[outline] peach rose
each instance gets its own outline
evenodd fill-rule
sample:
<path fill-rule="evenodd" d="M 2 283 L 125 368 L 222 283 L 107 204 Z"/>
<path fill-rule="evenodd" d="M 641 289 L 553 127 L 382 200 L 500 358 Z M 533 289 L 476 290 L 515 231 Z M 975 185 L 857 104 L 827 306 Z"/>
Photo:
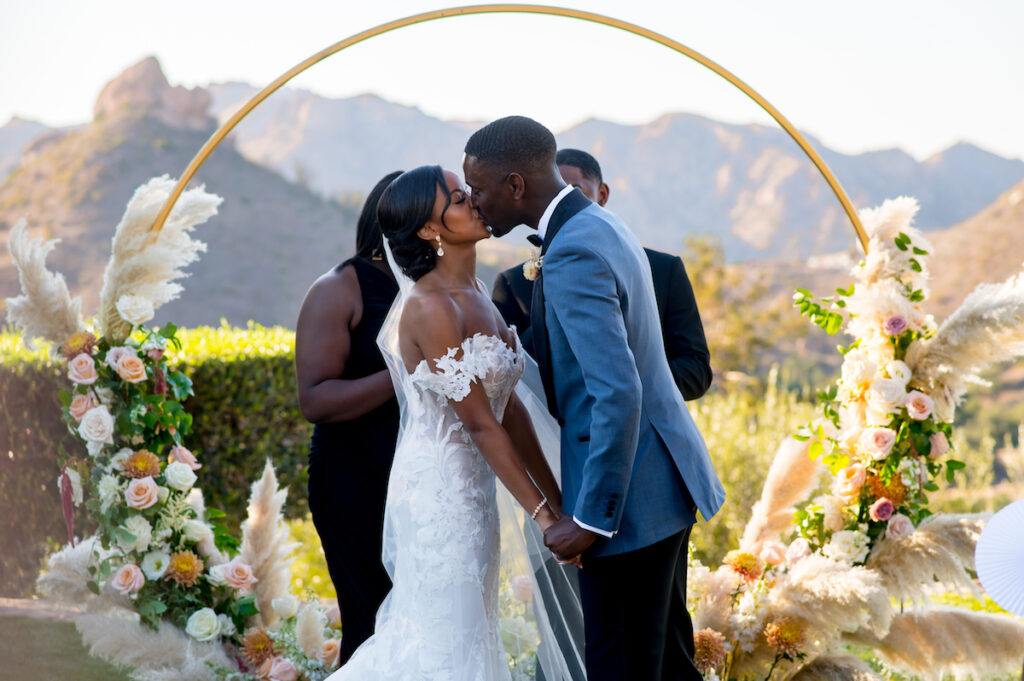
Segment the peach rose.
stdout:
<path fill-rule="evenodd" d="M 118 374 L 124 381 L 132 383 L 138 383 L 146 380 L 147 376 L 145 366 L 142 360 L 136 356 L 132 355 L 125 355 L 118 360 L 117 370 Z"/>
<path fill-rule="evenodd" d="M 107 365 L 112 369 L 116 371 L 121 359 L 126 356 L 137 356 L 137 351 L 133 348 L 129 346 L 114 346 L 109 349 L 105 355 L 104 360 Z"/>
<path fill-rule="evenodd" d="M 333 669 L 338 666 L 340 655 L 340 640 L 335 638 L 325 640 L 317 654 L 317 658 L 321 663 L 325 669 Z"/>
<path fill-rule="evenodd" d="M 786 560 L 786 547 L 778 541 L 768 541 L 763 546 L 759 554 L 759 558 L 769 565 L 778 565 L 782 563 Z"/>
<path fill-rule="evenodd" d="M 71 359 L 69 363 L 69 367 L 68 378 L 74 382 L 83 385 L 92 385 L 98 378 L 95 367 L 95 363 L 92 357 L 84 352 Z"/>
<path fill-rule="evenodd" d="M 915 390 L 907 394 L 905 404 L 910 418 L 917 420 L 925 420 L 931 415 L 934 408 L 934 402 L 929 396 L 919 391 Z"/>
<path fill-rule="evenodd" d="M 235 589 L 240 590 L 248 589 L 257 581 L 250 566 L 237 558 L 223 565 L 222 572 L 224 579 L 228 585 Z"/>
<path fill-rule="evenodd" d="M 848 501 L 857 497 L 866 480 L 866 470 L 864 466 L 860 464 L 852 464 L 839 472 L 835 483 L 833 487 L 833 494 Z"/>
<path fill-rule="evenodd" d="M 113 576 L 111 580 L 111 586 L 123 595 L 131 595 L 139 592 L 145 583 L 145 578 L 141 569 L 136 564 L 126 564 L 119 568 Z"/>
<path fill-rule="evenodd" d="M 929 457 L 932 458 L 944 455 L 950 451 L 950 446 L 947 438 L 945 434 L 941 432 L 938 432 L 931 435 L 929 439 L 930 445 Z"/>
<path fill-rule="evenodd" d="M 258 673 L 260 677 L 269 681 L 296 681 L 298 677 L 298 671 L 290 660 L 280 656 L 275 656 L 266 660 L 259 668 Z"/>
<path fill-rule="evenodd" d="M 77 421 L 81 421 L 85 413 L 97 405 L 92 395 L 86 394 L 78 394 L 73 397 L 70 406 L 70 415 Z"/>
<path fill-rule="evenodd" d="M 192 452 L 183 446 L 177 445 L 171 449 L 168 458 L 168 463 L 180 462 L 189 466 L 193 471 L 201 468 L 201 464 L 198 464 L 196 458 Z"/>
<path fill-rule="evenodd" d="M 127 505 L 132 508 L 141 510 L 152 506 L 157 503 L 159 496 L 159 490 L 157 485 L 151 475 L 143 478 L 133 479 L 129 484 L 125 494 Z"/>
<path fill-rule="evenodd" d="M 881 460 L 886 458 L 890 454 L 897 439 L 897 432 L 891 429 L 883 427 L 865 428 L 858 440 L 858 444 L 862 451 L 868 455 L 872 460 Z"/>

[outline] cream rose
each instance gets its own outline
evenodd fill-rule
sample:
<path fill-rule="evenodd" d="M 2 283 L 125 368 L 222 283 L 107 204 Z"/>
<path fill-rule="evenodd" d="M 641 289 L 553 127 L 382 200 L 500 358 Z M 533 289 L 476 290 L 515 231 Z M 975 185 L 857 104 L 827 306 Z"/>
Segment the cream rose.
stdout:
<path fill-rule="evenodd" d="M 139 383 L 145 381 L 147 377 L 145 366 L 142 360 L 136 356 L 124 356 L 118 361 L 117 372 L 121 379 L 127 382 L 134 383 Z"/>
<path fill-rule="evenodd" d="M 129 294 L 125 294 L 118 299 L 115 306 L 121 318 L 134 326 L 142 324 L 152 319 L 155 312 L 153 303 L 150 300 L 140 296 Z"/>
<path fill-rule="evenodd" d="M 317 654 L 317 658 L 325 669 L 331 670 L 335 669 L 338 665 L 340 657 L 340 640 L 335 638 L 325 640 Z"/>
<path fill-rule="evenodd" d="M 286 619 L 295 616 L 298 610 L 299 603 L 297 599 L 291 596 L 285 596 L 272 599 L 271 606 L 275 613 L 280 617 Z"/>
<path fill-rule="evenodd" d="M 809 544 L 806 539 L 802 537 L 798 537 L 787 547 L 785 557 L 787 565 L 791 567 L 804 558 L 811 554 L 811 550 Z"/>
<path fill-rule="evenodd" d="M 897 438 L 897 432 L 891 429 L 883 427 L 865 428 L 857 442 L 861 450 L 873 460 L 881 460 L 886 458 L 891 452 Z"/>
<path fill-rule="evenodd" d="M 229 637 L 235 634 L 237 630 L 232 619 L 227 615 L 222 613 L 218 615 L 218 632 L 220 636 Z"/>
<path fill-rule="evenodd" d="M 224 573 L 225 564 L 222 564 L 209 567 L 207 575 L 207 580 L 213 587 L 220 587 L 227 586 L 227 582 Z"/>
<path fill-rule="evenodd" d="M 947 438 L 945 434 L 941 432 L 935 432 L 929 438 L 930 446 L 929 457 L 932 458 L 944 455 L 950 451 L 950 446 Z"/>
<path fill-rule="evenodd" d="M 113 443 L 114 419 L 105 405 L 101 405 L 88 410 L 80 421 L 78 430 L 79 434 L 87 443 L 88 452 L 95 457 L 102 449 L 104 445 Z"/>
<path fill-rule="evenodd" d="M 158 502 L 159 496 L 158 488 L 155 482 L 151 476 L 131 480 L 125 493 L 126 502 L 129 507 L 141 510 L 152 506 Z"/>
<path fill-rule="evenodd" d="M 88 394 L 78 394 L 73 397 L 69 409 L 70 414 L 76 421 L 80 421 L 87 412 L 96 406 L 96 402 L 93 396 Z"/>
<path fill-rule="evenodd" d="M 108 350 L 104 357 L 105 362 L 112 370 L 117 371 L 120 360 L 127 356 L 137 357 L 137 352 L 134 348 L 127 346 L 114 346 Z"/>
<path fill-rule="evenodd" d="M 866 480 L 866 470 L 864 466 L 860 464 L 853 464 L 841 470 L 838 474 L 833 487 L 833 494 L 841 498 L 846 501 L 850 501 L 858 496 Z"/>
<path fill-rule="evenodd" d="M 841 381 L 844 387 L 852 390 L 869 383 L 878 368 L 866 351 L 856 347 L 845 355 L 841 369 Z"/>
<path fill-rule="evenodd" d="M 165 574 L 170 558 L 169 552 L 161 550 L 162 551 L 153 551 L 146 554 L 143 559 L 142 564 L 142 569 L 147 578 L 154 580 L 158 579 Z"/>
<path fill-rule="evenodd" d="M 183 535 L 190 541 L 198 543 L 213 536 L 212 530 L 206 522 L 196 519 L 191 519 L 184 522 L 182 529 Z"/>
<path fill-rule="evenodd" d="M 193 471 L 201 468 L 201 464 L 198 464 L 196 458 L 192 452 L 183 446 L 177 445 L 170 450 L 168 457 L 168 463 L 180 462 L 188 465 Z"/>
<path fill-rule="evenodd" d="M 197 477 L 190 466 L 181 462 L 173 462 L 168 464 L 164 470 L 164 477 L 166 482 L 169 487 L 182 491 L 186 491 L 190 489 L 196 481 Z"/>
<path fill-rule="evenodd" d="M 886 531 L 886 537 L 889 539 L 894 539 L 911 534 L 915 529 L 911 520 L 906 515 L 899 513 L 895 513 L 888 520 Z"/>
<path fill-rule="evenodd" d="M 158 486 L 157 490 L 158 498 L 158 502 L 162 503 L 166 502 L 169 497 L 170 491 L 169 487 L 163 486 Z"/>
<path fill-rule="evenodd" d="M 220 629 L 220 624 L 216 612 L 211 608 L 203 608 L 194 612 L 187 620 L 185 629 L 186 633 L 201 642 L 212 641 L 219 635 Z"/>
<path fill-rule="evenodd" d="M 909 417 L 916 420 L 925 420 L 932 414 L 934 407 L 934 402 L 929 396 L 919 391 L 915 390 L 907 394 L 905 400 L 905 404 Z"/>
<path fill-rule="evenodd" d="M 92 385 L 98 378 L 95 367 L 95 363 L 92 357 L 84 352 L 71 359 L 69 363 L 68 379 L 76 383 L 82 385 Z"/>
<path fill-rule="evenodd" d="M 141 569 L 136 564 L 127 564 L 120 567 L 113 575 L 110 583 L 113 588 L 123 595 L 131 595 L 136 593 L 141 590 L 145 583 L 145 578 Z"/>
<path fill-rule="evenodd" d="M 883 413 L 895 413 L 903 404 L 906 398 L 906 385 L 899 380 L 892 378 L 877 378 L 872 382 L 867 394 L 868 408 Z"/>
<path fill-rule="evenodd" d="M 900 360 L 892 360 L 886 364 L 885 371 L 890 378 L 900 381 L 905 386 L 912 378 L 912 371 L 906 363 Z"/>
<path fill-rule="evenodd" d="M 222 566 L 224 579 L 228 585 L 237 590 L 242 590 L 250 588 L 257 580 L 254 575 L 250 566 L 236 558 Z"/>
<path fill-rule="evenodd" d="M 121 529 L 133 535 L 133 539 L 118 537 L 117 542 L 123 551 L 127 552 L 132 551 L 136 551 L 140 552 L 146 550 L 152 540 L 152 527 L 148 521 L 140 515 L 131 515 L 124 523 Z"/>
<path fill-rule="evenodd" d="M 823 547 L 822 552 L 826 557 L 836 560 L 852 563 L 859 563 L 867 557 L 869 549 L 869 541 L 867 535 L 858 531 L 844 530 L 833 534 L 829 542 Z"/>

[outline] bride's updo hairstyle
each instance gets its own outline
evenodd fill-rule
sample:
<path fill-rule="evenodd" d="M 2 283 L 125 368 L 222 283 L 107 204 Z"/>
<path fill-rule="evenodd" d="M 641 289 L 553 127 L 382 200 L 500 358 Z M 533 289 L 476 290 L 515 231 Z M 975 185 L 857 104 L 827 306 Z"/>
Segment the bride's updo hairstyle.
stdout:
<path fill-rule="evenodd" d="M 444 215 L 451 203 L 451 198 L 441 166 L 419 166 L 400 175 L 384 190 L 377 207 L 377 216 L 383 235 L 388 241 L 395 260 L 405 275 L 416 281 L 435 267 L 437 258 L 436 252 L 432 245 L 418 235 L 418 231 L 431 219 L 439 187 L 447 199 L 440 219 L 444 225 Z"/>

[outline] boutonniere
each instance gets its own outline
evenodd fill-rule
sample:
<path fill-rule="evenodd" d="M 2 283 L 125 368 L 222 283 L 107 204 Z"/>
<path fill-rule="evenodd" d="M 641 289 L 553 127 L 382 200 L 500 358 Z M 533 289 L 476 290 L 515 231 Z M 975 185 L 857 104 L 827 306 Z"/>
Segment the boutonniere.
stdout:
<path fill-rule="evenodd" d="M 529 281 L 535 281 L 539 275 L 542 265 L 543 258 L 539 250 L 534 252 L 531 258 L 523 264 L 523 273 L 525 278 Z"/>

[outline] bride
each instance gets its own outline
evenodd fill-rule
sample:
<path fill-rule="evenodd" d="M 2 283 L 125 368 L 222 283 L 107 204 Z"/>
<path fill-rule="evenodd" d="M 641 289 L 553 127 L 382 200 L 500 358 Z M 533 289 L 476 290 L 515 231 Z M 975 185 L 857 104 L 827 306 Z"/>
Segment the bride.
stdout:
<path fill-rule="evenodd" d="M 449 681 L 508 680 L 510 676 L 498 628 L 499 527 L 495 475 L 542 531 L 559 518 L 561 505 L 559 487 L 545 459 L 526 409 L 513 390 L 524 372 L 525 356 L 515 332 L 506 326 L 475 274 L 475 243 L 490 236 L 457 176 L 436 166 L 423 166 L 400 175 L 381 195 L 378 218 L 405 284 L 377 340 L 389 364 L 402 410 L 402 421 L 386 501 L 383 561 L 395 585 L 377 614 L 376 632 L 329 681 L 396 679 L 433 679 Z"/>

